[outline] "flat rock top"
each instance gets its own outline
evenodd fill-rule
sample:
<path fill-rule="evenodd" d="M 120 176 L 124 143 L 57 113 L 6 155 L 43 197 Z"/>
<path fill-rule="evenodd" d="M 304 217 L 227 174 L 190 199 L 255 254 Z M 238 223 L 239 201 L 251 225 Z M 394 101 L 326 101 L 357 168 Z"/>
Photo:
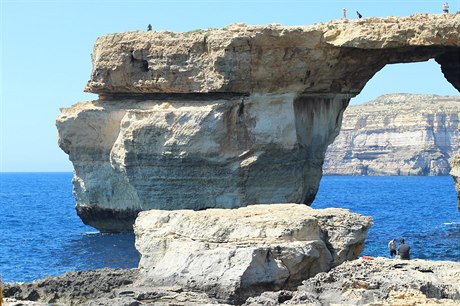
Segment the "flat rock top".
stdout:
<path fill-rule="evenodd" d="M 232 24 L 222 28 L 199 29 L 187 32 L 155 31 L 134 31 L 108 34 L 97 39 L 95 48 L 108 48 L 130 44 L 134 47 L 152 46 L 157 43 L 165 50 L 172 52 L 177 51 L 188 51 L 192 43 L 202 41 L 205 36 L 215 49 L 223 48 L 231 40 L 239 38 L 245 38 L 262 39 L 261 35 L 268 37 L 262 41 L 269 42 L 273 47 L 284 46 L 290 42 L 295 42 L 298 47 L 316 47 L 320 44 L 324 43 L 336 46 L 362 48 L 366 49 L 402 47 L 408 45 L 414 46 L 439 45 L 460 46 L 460 13 L 453 14 L 415 14 L 408 17 L 366 18 L 362 19 L 339 19 L 330 21 L 326 23 L 317 23 L 312 25 L 284 26 L 280 24 L 256 25 L 248 25 L 241 23 Z M 305 41 L 300 38 L 317 39 L 313 41 Z"/>
<path fill-rule="evenodd" d="M 313 93 L 358 93 L 371 76 L 387 63 L 427 60 L 440 54 L 447 48 L 458 48 L 460 44 L 460 13 L 452 14 L 419 14 L 408 17 L 369 18 L 356 20 L 342 19 L 306 26 L 284 26 L 277 24 L 254 26 L 242 24 L 233 24 L 221 29 L 208 29 L 179 33 L 167 31 L 136 31 L 106 35 L 97 40 L 93 52 L 93 70 L 85 91 L 96 93 L 196 93 L 223 92 L 244 93 L 263 92 L 275 93 L 284 92 Z M 422 48 L 417 53 L 409 48 Z M 381 52 L 372 53 L 373 57 L 368 53 L 376 50 Z"/>
<path fill-rule="evenodd" d="M 136 221 L 135 230 L 137 236 L 149 231 L 153 236 L 162 237 L 182 238 L 212 242 L 255 242 L 259 241 L 263 243 L 274 241 L 309 240 L 318 238 L 319 223 L 327 219 L 329 223 L 333 223 L 337 226 L 351 226 L 361 224 L 370 226 L 372 218 L 350 213 L 347 209 L 334 208 L 324 209 L 313 209 L 305 205 L 297 204 L 272 204 L 268 205 L 256 205 L 235 209 L 209 209 L 201 211 L 183 210 L 166 211 L 162 210 L 153 210 L 140 212 Z"/>
<path fill-rule="evenodd" d="M 360 105 L 351 105 L 346 109 L 346 114 L 375 113 L 383 112 L 388 114 L 395 113 L 408 113 L 413 114 L 420 110 L 420 111 L 440 113 L 443 112 L 455 112 L 460 110 L 460 96 L 444 96 L 421 94 L 387 94 L 381 96 L 374 100 Z"/>

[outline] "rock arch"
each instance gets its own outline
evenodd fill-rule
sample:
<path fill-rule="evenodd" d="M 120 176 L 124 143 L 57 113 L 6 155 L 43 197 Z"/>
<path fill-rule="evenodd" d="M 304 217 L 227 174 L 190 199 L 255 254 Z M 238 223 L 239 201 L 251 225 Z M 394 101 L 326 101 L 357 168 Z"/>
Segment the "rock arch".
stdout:
<path fill-rule="evenodd" d="M 258 203 L 311 203 L 316 195 L 326 148 L 339 132 L 343 112 L 351 98 L 360 92 L 368 80 L 386 64 L 424 61 L 433 58 L 441 65 L 444 76 L 456 89 L 460 90 L 459 68 L 460 62 L 460 13 L 437 15 L 414 15 L 409 17 L 371 18 L 360 20 L 339 20 L 311 26 L 285 27 L 279 25 L 251 26 L 237 24 L 221 29 L 211 29 L 189 33 L 141 31 L 111 34 L 98 39 L 93 50 L 93 72 L 85 90 L 99 94 L 99 100 L 82 103 L 63 110 L 57 121 L 60 147 L 67 153 L 75 168 L 74 189 L 78 211 L 84 222 L 104 231 L 129 231 L 137 211 L 149 209 L 203 209 L 211 207 L 233 208 Z"/>

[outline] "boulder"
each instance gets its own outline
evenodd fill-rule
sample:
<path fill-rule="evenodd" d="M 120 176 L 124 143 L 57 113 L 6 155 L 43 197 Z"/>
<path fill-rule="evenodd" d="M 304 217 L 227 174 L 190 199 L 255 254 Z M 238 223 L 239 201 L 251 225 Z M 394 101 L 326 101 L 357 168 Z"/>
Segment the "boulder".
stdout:
<path fill-rule="evenodd" d="M 368 230 L 372 223 L 372 218 L 350 213 L 343 209 L 329 209 L 315 210 L 305 205 L 287 204 L 274 204 L 270 205 L 256 205 L 232 210 L 220 209 L 210 209 L 201 211 L 181 210 L 170 211 L 154 210 L 141 212 L 135 222 L 136 246 L 141 255 L 139 266 L 139 284 L 159 287 L 164 286 L 179 286 L 187 290 L 204 292 L 219 299 L 243 301 L 249 296 L 253 296 L 268 290 L 293 289 L 303 280 L 330 269 L 347 260 L 355 259 L 363 249 Z"/>

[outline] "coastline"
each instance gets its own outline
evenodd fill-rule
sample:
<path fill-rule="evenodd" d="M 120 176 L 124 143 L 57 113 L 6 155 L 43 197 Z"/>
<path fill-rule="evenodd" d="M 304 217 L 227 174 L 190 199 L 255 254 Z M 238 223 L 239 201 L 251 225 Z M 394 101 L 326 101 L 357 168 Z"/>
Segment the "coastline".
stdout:
<path fill-rule="evenodd" d="M 460 262 L 442 261 L 430 261 L 417 259 L 409 260 L 388 259 L 381 257 L 370 259 L 361 258 L 346 262 L 326 272 L 320 273 L 313 277 L 304 281 L 296 290 L 267 291 L 257 296 L 251 297 L 239 305 L 251 306 L 260 305 L 352 305 L 401 305 L 402 301 L 406 305 L 457 305 L 460 301 L 460 284 L 457 280 L 460 274 Z M 51 303 L 55 305 L 200 305 L 206 304 L 221 305 L 234 305 L 237 297 L 227 300 L 220 300 L 203 292 L 185 290 L 179 286 L 165 287 L 155 287 L 137 286 L 139 276 L 136 269 L 101 269 L 97 270 L 69 272 L 59 277 L 48 277 L 32 283 L 16 284 L 7 282 L 4 289 L 5 305 L 47 305 Z"/>

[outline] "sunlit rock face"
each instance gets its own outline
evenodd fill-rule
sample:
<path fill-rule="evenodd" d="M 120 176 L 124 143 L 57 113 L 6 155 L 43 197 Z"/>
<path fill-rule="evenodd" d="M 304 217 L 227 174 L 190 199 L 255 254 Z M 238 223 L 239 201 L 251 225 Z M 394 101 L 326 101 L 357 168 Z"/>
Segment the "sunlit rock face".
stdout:
<path fill-rule="evenodd" d="M 257 203 L 311 203 L 316 193 L 321 175 L 321 166 L 327 146 L 338 132 L 341 113 L 347 103 L 347 99 L 319 97 L 296 97 L 291 94 L 277 95 L 257 95 L 197 100 L 96 101 L 79 104 L 75 107 L 63 110 L 58 125 L 62 142 L 61 147 L 68 153 L 75 166 L 74 191 L 77 202 L 77 211 L 87 223 L 105 231 L 125 231 L 132 223 L 138 211 L 153 209 L 202 209 L 215 207 L 234 208 Z"/>
<path fill-rule="evenodd" d="M 253 296 L 269 290 L 292 289 L 301 284 L 302 280 L 312 277 L 318 273 L 327 271 L 347 260 L 353 260 L 361 253 L 368 230 L 372 223 L 371 218 L 351 213 L 347 210 L 334 208 L 317 210 L 304 205 L 286 204 L 273 204 L 271 205 L 254 205 L 237 209 L 210 209 L 203 211 L 180 210 L 170 211 L 153 210 L 140 213 L 135 223 L 136 247 L 141 255 L 139 267 L 139 283 L 152 287 L 176 286 L 195 291 L 203 291 L 218 298 L 243 301 L 249 296 Z"/>
<path fill-rule="evenodd" d="M 138 211 L 150 209 L 202 209 L 210 207 L 234 208 L 251 204 L 288 202 L 310 204 L 314 199 L 321 176 L 321 170 L 327 145 L 331 143 L 339 131 L 343 112 L 352 96 L 360 92 L 368 80 L 386 64 L 425 61 L 433 57 L 440 64 L 446 79 L 458 89 L 460 85 L 458 78 L 460 14 L 425 15 L 397 18 L 353 20 L 341 20 L 310 26 L 285 27 L 280 25 L 252 26 L 237 24 L 221 29 L 211 29 L 186 33 L 139 31 L 107 35 L 97 40 L 93 52 L 93 72 L 85 90 L 99 94 L 99 100 L 82 103 L 63 109 L 57 120 L 60 147 L 67 153 L 74 166 L 74 189 L 77 211 L 84 222 L 103 231 L 130 231 Z"/>
<path fill-rule="evenodd" d="M 415 95 L 411 94 L 388 94 L 380 97 L 373 101 L 360 105 L 349 106 L 344 113 L 342 126 L 340 134 L 328 148 L 323 169 L 323 174 L 340 175 L 449 175 L 450 168 L 449 159 L 459 150 L 459 132 L 460 96 Z"/>
<path fill-rule="evenodd" d="M 343 19 L 310 26 L 284 26 L 278 25 L 250 26 L 236 24 L 220 29 L 210 29 L 186 33 L 138 31 L 107 35 L 97 39 L 93 52 L 93 71 L 85 91 L 102 94 L 139 93 L 207 93 L 211 92 L 238 93 L 332 93 L 357 94 L 374 74 L 387 64 L 425 61 L 434 57 L 441 65 L 444 75 L 456 88 L 460 87 L 458 70 L 460 38 L 460 13 L 445 15 L 420 14 L 409 17 L 369 18 L 362 20 L 351 20 Z"/>

